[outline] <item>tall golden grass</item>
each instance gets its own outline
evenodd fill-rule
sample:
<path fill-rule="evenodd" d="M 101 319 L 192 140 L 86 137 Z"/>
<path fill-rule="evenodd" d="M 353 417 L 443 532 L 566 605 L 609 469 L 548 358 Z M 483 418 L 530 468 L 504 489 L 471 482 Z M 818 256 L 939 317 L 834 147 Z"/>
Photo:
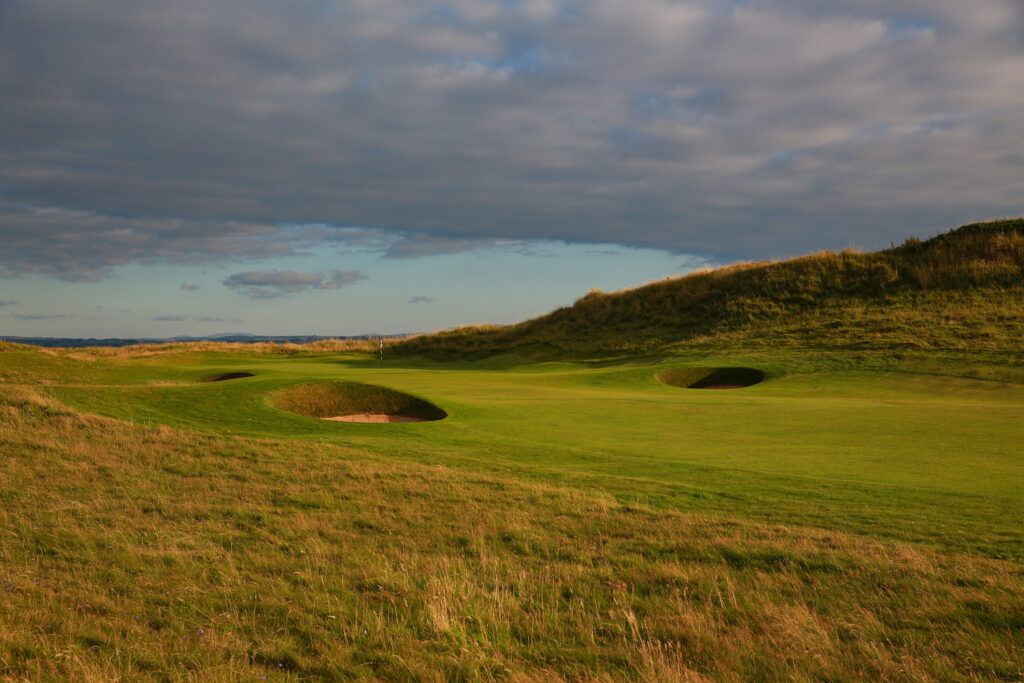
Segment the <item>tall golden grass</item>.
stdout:
<path fill-rule="evenodd" d="M 137 358 L 147 356 L 177 353 L 212 352 L 230 353 L 240 351 L 251 353 L 271 355 L 291 355 L 357 351 L 375 351 L 378 347 L 379 341 L 367 339 L 325 339 L 307 343 L 283 343 L 261 342 L 256 343 L 205 341 L 175 342 L 152 344 L 144 344 L 116 347 L 89 347 L 76 349 L 77 353 L 83 356 L 111 358 Z"/>

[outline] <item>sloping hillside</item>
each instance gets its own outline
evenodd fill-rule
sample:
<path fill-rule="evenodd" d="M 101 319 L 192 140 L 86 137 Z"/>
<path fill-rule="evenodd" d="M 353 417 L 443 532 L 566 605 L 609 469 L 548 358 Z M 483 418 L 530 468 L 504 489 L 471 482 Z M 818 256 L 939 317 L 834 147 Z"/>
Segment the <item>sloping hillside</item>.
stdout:
<path fill-rule="evenodd" d="M 694 344 L 732 342 L 748 345 L 793 345 L 831 347 L 980 348 L 994 350 L 1021 350 L 1024 337 L 1024 218 L 967 225 L 928 240 L 908 239 L 903 245 L 876 252 L 825 252 L 781 262 L 744 263 L 657 282 L 618 293 L 590 292 L 573 305 L 516 325 L 461 328 L 407 340 L 397 346 L 405 352 L 444 355 L 455 353 L 486 353 L 534 345 L 572 352 L 647 351 L 681 343 Z"/>

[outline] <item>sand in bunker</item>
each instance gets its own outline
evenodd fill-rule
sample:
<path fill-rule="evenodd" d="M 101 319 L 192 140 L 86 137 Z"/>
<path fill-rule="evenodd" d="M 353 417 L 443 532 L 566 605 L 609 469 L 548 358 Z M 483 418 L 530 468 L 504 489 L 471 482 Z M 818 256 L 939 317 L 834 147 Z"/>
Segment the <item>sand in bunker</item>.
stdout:
<path fill-rule="evenodd" d="M 354 414 L 320 418 L 326 420 L 344 422 L 375 423 L 423 422 L 427 420 L 417 417 L 398 415 L 360 413 Z"/>

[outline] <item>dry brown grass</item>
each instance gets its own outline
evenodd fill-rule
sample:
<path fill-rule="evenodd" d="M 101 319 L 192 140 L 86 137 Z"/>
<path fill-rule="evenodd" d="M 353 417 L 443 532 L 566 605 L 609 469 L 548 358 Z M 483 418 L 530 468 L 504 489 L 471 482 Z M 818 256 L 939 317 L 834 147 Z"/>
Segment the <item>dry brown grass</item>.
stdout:
<path fill-rule="evenodd" d="M 372 351 L 377 349 L 379 342 L 375 340 L 351 339 L 328 339 L 303 344 L 262 342 L 256 343 L 204 341 L 196 342 L 178 342 L 154 344 L 143 344 L 120 347 L 92 347 L 80 349 L 73 352 L 76 356 L 88 358 L 140 358 L 148 356 L 182 353 L 217 352 L 229 353 L 241 351 L 249 353 L 275 355 L 290 355 L 358 351 Z"/>
<path fill-rule="evenodd" d="M 463 328 L 400 342 L 399 349 L 438 355 L 501 353 L 520 346 L 543 346 L 568 353 L 655 352 L 667 346 L 735 334 L 769 332 L 775 345 L 802 346 L 807 342 L 806 334 L 792 340 L 772 331 L 789 328 L 794 319 L 809 321 L 821 333 L 818 345 L 847 346 L 846 341 L 829 332 L 836 324 L 850 330 L 874 330 L 874 335 L 856 335 L 858 343 L 885 349 L 910 344 L 928 348 L 957 348 L 985 338 L 989 347 L 1017 348 L 1024 337 L 1024 320 L 1020 306 L 1024 274 L 1024 218 L 967 226 L 927 241 L 909 240 L 904 245 L 873 253 L 827 251 L 779 262 L 743 263 L 656 282 L 611 294 L 593 290 L 571 306 L 512 326 Z M 914 327 L 875 327 L 875 323 L 889 311 L 904 317 L 919 309 L 930 312 L 945 308 L 956 314 L 944 328 L 927 321 Z M 978 316 L 955 305 L 966 298 L 984 305 L 990 325 L 979 335 L 974 322 Z M 879 316 L 862 317 L 861 313 L 879 310 Z"/>

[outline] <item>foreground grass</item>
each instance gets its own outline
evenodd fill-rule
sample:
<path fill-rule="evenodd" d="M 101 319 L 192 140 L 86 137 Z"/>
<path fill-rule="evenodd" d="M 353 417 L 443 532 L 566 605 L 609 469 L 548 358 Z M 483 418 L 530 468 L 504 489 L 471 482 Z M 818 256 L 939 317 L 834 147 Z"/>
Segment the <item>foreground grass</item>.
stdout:
<path fill-rule="evenodd" d="M 1024 566 L 1018 563 L 865 538 L 850 534 L 651 509 L 603 495 L 403 462 L 335 445 L 223 436 L 136 425 L 76 413 L 26 387 L 0 386 L 0 576 L 0 674 L 14 678 L 371 679 L 588 679 L 695 680 L 701 677 L 762 679 L 1017 680 L 1024 674 Z"/>

